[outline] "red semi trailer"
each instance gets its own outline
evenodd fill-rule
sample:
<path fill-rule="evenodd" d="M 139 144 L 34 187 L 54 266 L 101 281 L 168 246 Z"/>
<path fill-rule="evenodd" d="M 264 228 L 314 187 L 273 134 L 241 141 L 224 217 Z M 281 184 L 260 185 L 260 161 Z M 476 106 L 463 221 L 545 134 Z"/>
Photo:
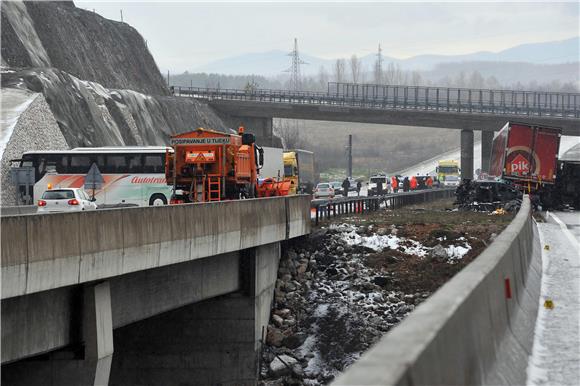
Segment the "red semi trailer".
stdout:
<path fill-rule="evenodd" d="M 553 187 L 556 180 L 559 148 L 561 133 L 561 129 L 552 127 L 539 126 L 525 123 L 508 122 L 493 139 L 492 153 L 490 161 L 490 175 L 508 180 L 530 192 L 541 196 L 542 201 L 548 204 L 551 199 Z"/>

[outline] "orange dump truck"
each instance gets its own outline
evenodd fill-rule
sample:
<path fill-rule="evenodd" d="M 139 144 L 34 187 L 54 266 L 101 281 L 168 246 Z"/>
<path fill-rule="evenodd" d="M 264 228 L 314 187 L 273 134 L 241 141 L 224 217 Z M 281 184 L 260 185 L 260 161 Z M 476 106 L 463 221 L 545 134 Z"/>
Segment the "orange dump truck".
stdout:
<path fill-rule="evenodd" d="M 166 156 L 166 165 L 165 172 L 168 185 L 173 185 L 173 192 L 172 203 L 197 202 L 219 201 L 225 199 L 233 199 L 257 197 L 258 170 L 263 162 L 263 155 L 255 144 L 255 137 L 251 134 L 244 133 L 244 129 L 240 127 L 237 135 L 220 132 L 199 128 L 193 131 L 180 134 L 171 137 L 171 146 L 174 152 L 168 152 Z"/>

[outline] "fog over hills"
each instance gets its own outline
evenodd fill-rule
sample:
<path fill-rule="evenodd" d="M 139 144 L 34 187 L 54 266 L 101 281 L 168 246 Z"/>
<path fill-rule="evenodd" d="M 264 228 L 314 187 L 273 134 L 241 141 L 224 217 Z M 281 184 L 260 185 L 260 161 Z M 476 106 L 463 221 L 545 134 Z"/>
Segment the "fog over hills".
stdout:
<path fill-rule="evenodd" d="M 573 37 L 565 40 L 518 45 L 498 52 L 481 51 L 463 55 L 434 55 L 426 54 L 404 59 L 400 59 L 388 56 L 388 52 L 383 53 L 384 63 L 392 62 L 400 65 L 403 70 L 411 70 L 430 71 L 435 69 L 438 64 L 447 63 L 476 62 L 525 62 L 533 64 L 542 65 L 569 63 L 580 61 L 580 37 Z M 265 52 L 250 53 L 221 59 L 193 69 L 192 72 L 200 72 L 239 75 L 258 74 L 264 76 L 275 76 L 280 74 L 289 67 L 290 59 L 287 52 L 280 50 L 273 50 Z M 331 73 L 335 58 L 329 59 L 320 58 L 306 53 L 301 53 L 301 58 L 309 64 L 302 66 L 303 75 L 316 75 L 322 66 Z M 360 57 L 364 71 L 372 71 L 376 58 L 376 54 L 370 54 Z"/>

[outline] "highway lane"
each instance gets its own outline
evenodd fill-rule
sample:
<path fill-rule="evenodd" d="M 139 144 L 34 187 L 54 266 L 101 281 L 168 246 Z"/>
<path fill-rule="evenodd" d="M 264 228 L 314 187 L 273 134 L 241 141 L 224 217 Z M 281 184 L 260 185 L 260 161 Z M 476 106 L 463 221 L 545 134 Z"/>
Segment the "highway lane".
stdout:
<path fill-rule="evenodd" d="M 580 302 L 580 212 L 556 212 L 548 214 L 548 223 L 537 223 L 542 247 L 542 284 L 539 310 L 536 325 L 533 351 L 529 363 L 527 384 L 535 386 L 554 385 L 580 385 L 580 379 Z M 545 306 L 545 300 L 553 301 L 553 309 Z"/>

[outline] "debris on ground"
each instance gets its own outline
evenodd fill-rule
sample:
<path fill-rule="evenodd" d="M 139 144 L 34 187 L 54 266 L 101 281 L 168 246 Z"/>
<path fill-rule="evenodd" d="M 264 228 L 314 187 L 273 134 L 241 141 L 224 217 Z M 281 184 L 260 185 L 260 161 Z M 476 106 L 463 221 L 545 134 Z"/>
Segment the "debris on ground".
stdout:
<path fill-rule="evenodd" d="M 509 212 L 517 212 L 521 206 L 522 200 L 522 192 L 518 190 L 515 186 L 507 181 L 501 180 L 463 180 L 456 190 L 456 203 L 460 210 L 482 211 L 491 212 L 497 209 L 502 209 Z"/>
<path fill-rule="evenodd" d="M 475 258 L 510 221 L 511 215 L 489 217 L 486 213 L 448 211 L 451 200 L 442 200 L 435 203 L 393 211 L 385 210 L 362 216 L 355 215 L 339 218 L 314 230 L 308 239 L 288 249 L 281 260 L 275 291 L 274 307 L 267 333 L 266 346 L 262 352 L 261 385 L 318 385 L 327 384 L 354 362 L 369 348 L 463 267 Z M 282 360 L 289 364 L 281 366 Z"/>

